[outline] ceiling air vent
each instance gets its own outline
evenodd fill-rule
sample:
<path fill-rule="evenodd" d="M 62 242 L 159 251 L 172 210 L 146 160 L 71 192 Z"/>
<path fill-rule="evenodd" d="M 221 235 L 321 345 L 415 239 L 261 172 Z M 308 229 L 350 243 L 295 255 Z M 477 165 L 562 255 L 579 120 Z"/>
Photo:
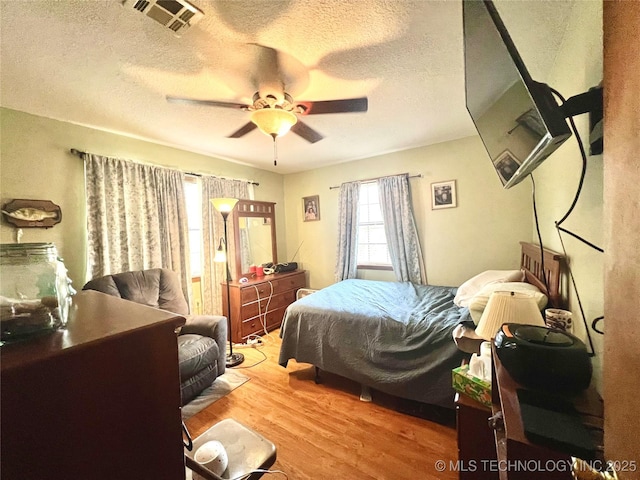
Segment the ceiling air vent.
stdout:
<path fill-rule="evenodd" d="M 202 11 L 187 1 L 185 0 L 124 0 L 123 5 L 127 7 L 143 13 L 154 20 L 173 31 L 178 37 L 187 29 L 198 22 L 205 15 Z"/>

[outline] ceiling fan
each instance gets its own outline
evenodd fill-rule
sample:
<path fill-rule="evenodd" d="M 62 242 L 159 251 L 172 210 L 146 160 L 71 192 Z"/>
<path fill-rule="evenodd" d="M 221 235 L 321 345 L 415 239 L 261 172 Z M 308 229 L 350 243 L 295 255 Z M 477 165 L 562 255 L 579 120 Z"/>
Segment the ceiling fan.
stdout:
<path fill-rule="evenodd" d="M 252 44 L 259 48 L 256 74 L 252 76 L 252 83 L 258 89 L 253 96 L 253 104 L 247 104 L 212 100 L 185 98 L 173 96 L 166 96 L 167 102 L 180 103 L 238 109 L 251 112 L 250 121 L 228 136 L 228 138 L 240 138 L 257 128 L 274 139 L 285 134 L 290 130 L 309 142 L 314 143 L 324 138 L 321 134 L 304 123 L 298 120 L 298 116 L 355 112 L 366 112 L 368 108 L 368 99 L 364 97 L 334 100 L 316 101 L 294 101 L 293 97 L 285 90 L 287 77 L 282 69 L 279 52 L 273 48 Z"/>

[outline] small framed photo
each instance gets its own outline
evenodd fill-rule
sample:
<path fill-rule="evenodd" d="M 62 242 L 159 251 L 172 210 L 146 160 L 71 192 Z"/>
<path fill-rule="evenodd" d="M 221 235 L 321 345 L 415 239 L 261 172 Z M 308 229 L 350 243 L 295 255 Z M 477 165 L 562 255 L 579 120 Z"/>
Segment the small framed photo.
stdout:
<path fill-rule="evenodd" d="M 456 191 L 456 180 L 452 180 L 448 181 L 431 183 L 432 203 L 432 209 L 452 208 L 457 206 Z"/>
<path fill-rule="evenodd" d="M 520 166 L 520 162 L 515 155 L 514 155 L 508 150 L 506 150 L 498 156 L 494 162 L 495 168 L 504 186 L 516 172 Z"/>
<path fill-rule="evenodd" d="M 315 195 L 313 196 L 303 197 L 303 219 L 305 222 L 310 221 L 315 221 L 320 220 L 319 195 Z"/>

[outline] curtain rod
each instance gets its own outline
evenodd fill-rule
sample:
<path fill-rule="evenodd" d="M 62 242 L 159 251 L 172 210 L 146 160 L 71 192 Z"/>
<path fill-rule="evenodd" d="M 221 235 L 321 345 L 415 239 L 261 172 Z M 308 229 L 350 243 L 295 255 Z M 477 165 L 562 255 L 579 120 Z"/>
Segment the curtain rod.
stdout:
<path fill-rule="evenodd" d="M 389 175 L 371 178 L 359 180 L 354 180 L 357 182 L 361 182 L 363 183 L 370 182 L 383 178 L 390 176 L 404 175 L 402 174 L 399 174 L 395 175 Z M 406 173 L 404 174 L 409 176 L 407 177 L 410 178 L 421 178 L 424 176 L 421 174 L 409 175 Z M 339 186 L 330 186 L 329 189 L 338 189 L 341 187 Z"/>
<path fill-rule="evenodd" d="M 189 175 L 197 177 L 201 177 L 204 175 L 203 174 L 191 172 L 183 172 L 187 175 Z M 257 182 L 256 182 L 249 180 L 244 180 L 248 183 L 252 185 L 258 186 L 261 185 Z M 213 175 L 205 174 L 211 176 L 225 180 L 236 180 L 234 179 L 230 179 L 216 175 Z"/>
<path fill-rule="evenodd" d="M 78 150 L 74 148 L 70 148 L 70 153 L 79 157 L 82 158 L 83 154 L 84 155 L 88 153 Z M 187 175 L 190 175 L 198 177 L 202 177 L 204 175 L 202 174 L 190 172 L 186 172 L 182 171 Z M 248 180 L 246 182 L 252 185 L 258 186 L 261 185 L 257 182 L 256 182 Z M 210 175 L 220 179 L 227 180 L 227 178 L 214 175 Z"/>

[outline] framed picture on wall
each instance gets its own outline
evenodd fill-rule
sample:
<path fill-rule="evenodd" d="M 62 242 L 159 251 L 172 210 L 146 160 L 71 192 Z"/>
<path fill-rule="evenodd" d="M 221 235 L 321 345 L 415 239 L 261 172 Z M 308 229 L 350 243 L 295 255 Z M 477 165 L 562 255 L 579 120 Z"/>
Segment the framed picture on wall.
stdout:
<path fill-rule="evenodd" d="M 305 222 L 310 221 L 315 221 L 320 220 L 319 195 L 315 195 L 313 196 L 303 197 L 303 219 Z"/>
<path fill-rule="evenodd" d="M 432 183 L 431 185 L 432 201 L 432 209 L 452 208 L 457 206 L 456 191 L 456 180 L 450 180 L 448 181 Z"/>
<path fill-rule="evenodd" d="M 520 166 L 520 162 L 515 155 L 508 150 L 506 150 L 498 156 L 494 162 L 495 168 L 503 184 L 506 184 L 516 172 Z"/>

